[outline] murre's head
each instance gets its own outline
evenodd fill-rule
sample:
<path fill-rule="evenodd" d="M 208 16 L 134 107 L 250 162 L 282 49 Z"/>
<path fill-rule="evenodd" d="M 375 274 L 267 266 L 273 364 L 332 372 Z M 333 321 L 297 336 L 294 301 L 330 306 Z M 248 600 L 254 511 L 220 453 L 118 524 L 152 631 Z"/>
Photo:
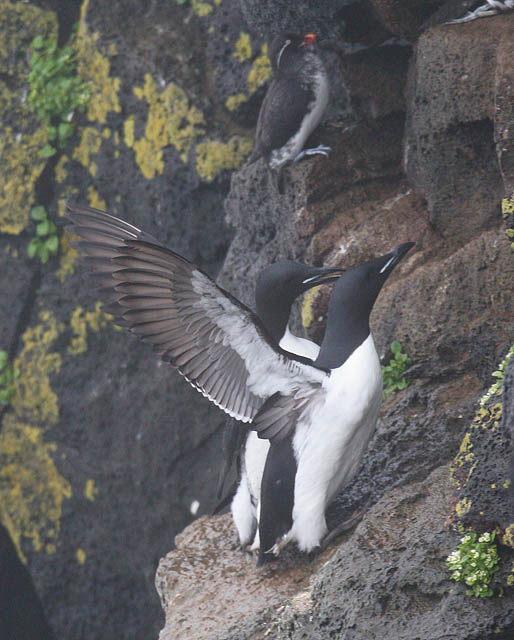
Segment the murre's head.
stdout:
<path fill-rule="evenodd" d="M 274 37 L 270 45 L 269 56 L 274 74 L 276 75 L 279 71 L 283 71 L 296 62 L 306 53 L 308 49 L 315 41 L 317 36 L 313 33 L 308 33 L 303 35 L 299 35 L 290 33 L 280 33 Z"/>
<path fill-rule="evenodd" d="M 398 246 L 388 253 L 384 255 L 352 268 L 343 273 L 335 285 L 330 298 L 327 321 L 327 328 L 316 365 L 328 369 L 335 368 L 342 365 L 346 358 L 370 335 L 369 318 L 375 302 L 384 284 L 396 266 L 413 246 L 414 242 L 408 242 Z"/>
<path fill-rule="evenodd" d="M 339 268 L 313 267 L 292 260 L 282 260 L 267 267 L 259 274 L 256 285 L 255 297 L 257 313 L 268 330 L 272 338 L 278 342 L 282 337 L 286 328 L 291 308 L 296 298 L 311 288 L 326 283 L 332 282 L 338 279 L 345 269 Z"/>

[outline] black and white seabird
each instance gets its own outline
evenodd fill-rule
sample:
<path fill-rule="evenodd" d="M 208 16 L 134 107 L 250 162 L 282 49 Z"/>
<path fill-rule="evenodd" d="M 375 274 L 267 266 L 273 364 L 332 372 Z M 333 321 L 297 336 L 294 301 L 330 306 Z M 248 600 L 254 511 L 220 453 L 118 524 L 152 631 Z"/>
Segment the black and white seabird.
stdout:
<path fill-rule="evenodd" d="M 228 414 L 247 424 L 270 443 L 262 480 L 259 528 L 261 564 L 276 555 L 287 541 L 295 540 L 302 551 L 310 551 L 319 545 L 326 532 L 325 508 L 339 490 L 353 478 L 375 427 L 381 399 L 381 370 L 369 327 L 369 317 L 376 298 L 389 275 L 414 243 L 405 243 L 385 255 L 344 272 L 336 283 L 331 297 L 326 331 L 319 355 L 314 363 L 284 351 L 275 344 L 256 314 L 218 286 L 196 266 L 172 251 L 141 237 L 141 230 L 99 210 L 74 206 L 65 214 L 74 223 L 70 230 L 80 238 L 76 245 L 97 282 L 99 292 L 118 321 L 154 348 L 163 360 L 175 366 L 191 385 Z"/>
<path fill-rule="evenodd" d="M 493 16 L 514 10 L 514 0 L 484 0 L 476 0 L 472 1 L 466 0 L 461 4 L 464 4 L 466 8 L 466 14 L 462 17 L 453 19 L 447 22 L 447 24 L 455 24 L 467 22 L 480 18 Z"/>
<path fill-rule="evenodd" d="M 258 276 L 255 293 L 256 312 L 274 342 L 285 351 L 314 361 L 318 355 L 320 347 L 313 341 L 294 335 L 288 325 L 292 306 L 295 300 L 310 288 L 335 281 L 345 269 L 339 268 L 312 267 L 292 260 L 282 260 L 265 268 Z M 269 441 L 258 437 L 256 432 L 251 430 L 245 440 L 241 458 L 241 470 L 239 482 L 231 504 L 231 510 L 242 548 L 252 543 L 252 550 L 259 549 L 258 523 L 260 510 L 260 493 L 263 471 L 269 448 Z M 229 434 L 231 439 L 227 446 L 227 454 L 231 457 L 238 448 L 237 443 L 241 435 L 241 427 L 236 424 Z"/>
<path fill-rule="evenodd" d="M 296 162 L 305 156 L 318 154 L 327 155 L 331 148 L 321 145 L 314 148 L 302 150 L 308 138 L 320 122 L 328 105 L 329 97 L 329 83 L 324 65 L 313 44 L 317 35 L 310 33 L 300 36 L 289 33 L 281 33 L 274 38 L 271 44 L 269 53 L 273 74 L 273 78 L 263 101 L 258 118 L 254 150 L 249 159 L 250 164 L 263 156 L 270 169 L 276 171 L 277 185 L 281 191 L 281 171 L 287 163 Z"/>

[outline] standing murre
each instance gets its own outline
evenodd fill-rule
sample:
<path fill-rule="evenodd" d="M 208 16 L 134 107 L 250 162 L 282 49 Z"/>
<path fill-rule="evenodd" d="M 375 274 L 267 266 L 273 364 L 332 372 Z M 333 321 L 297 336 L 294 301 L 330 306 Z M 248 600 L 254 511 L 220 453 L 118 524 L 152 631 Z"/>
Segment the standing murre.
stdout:
<path fill-rule="evenodd" d="M 282 260 L 265 268 L 258 276 L 255 293 L 256 312 L 272 339 L 285 351 L 313 360 L 317 358 L 320 347 L 312 341 L 294 335 L 288 325 L 291 309 L 295 299 L 313 287 L 335 281 L 345 269 L 339 268 L 312 267 L 292 260 Z M 251 543 L 254 550 L 259 548 L 258 524 L 260 508 L 260 490 L 264 467 L 269 448 L 269 441 L 258 438 L 255 431 L 250 431 L 245 439 L 240 427 L 236 423 L 229 433 L 228 456 L 232 457 L 240 437 L 244 438 L 244 449 L 241 456 L 241 470 L 239 482 L 231 504 L 231 511 L 242 548 Z M 225 461 L 225 467 L 221 474 L 225 475 L 229 461 Z"/>
<path fill-rule="evenodd" d="M 288 540 L 295 540 L 302 551 L 310 551 L 319 545 L 326 532 L 324 509 L 334 496 L 356 473 L 362 456 L 374 429 L 381 397 L 381 372 L 369 328 L 369 315 L 382 286 L 396 265 L 414 244 L 406 242 L 387 254 L 343 273 L 336 283 L 330 302 L 327 328 L 318 358 L 314 362 L 286 352 L 276 345 L 257 316 L 186 259 L 152 241 L 137 228 L 103 212 L 86 207 L 71 206 L 66 214 L 73 224 L 69 230 L 80 238 L 75 244 L 98 287 L 98 291 L 117 321 L 154 347 L 164 360 L 175 366 L 191 385 L 225 412 L 253 428 L 271 443 L 262 479 L 259 533 L 261 541 L 259 563 L 267 562 Z M 290 473 L 292 455 L 297 468 L 294 476 Z"/>
<path fill-rule="evenodd" d="M 325 509 L 337 493 L 353 479 L 375 428 L 382 397 L 382 379 L 381 368 L 369 327 L 370 313 L 381 289 L 391 272 L 414 244 L 406 242 L 385 255 L 346 271 L 335 285 L 330 299 L 326 330 L 319 354 L 313 365 L 326 373 L 321 384 L 306 383 L 294 394 L 277 393 L 267 400 L 253 420 L 252 426 L 262 438 L 268 438 L 271 443 L 264 470 L 261 491 L 261 511 L 259 524 L 260 546 L 259 565 L 269 561 L 288 541 L 295 540 L 302 551 L 309 552 L 318 546 L 327 532 Z M 289 470 L 297 465 L 293 482 Z M 292 442 L 293 456 L 288 440 Z"/>
<path fill-rule="evenodd" d="M 327 156 L 331 148 L 322 145 L 310 149 L 302 150 L 308 138 L 321 121 L 329 102 L 329 86 L 327 74 L 321 59 L 313 46 L 317 35 L 310 33 L 301 36 L 289 33 L 281 33 L 274 38 L 271 44 L 269 55 L 274 76 L 270 84 L 260 109 L 257 125 L 254 149 L 248 160 L 251 164 L 262 156 L 271 170 L 276 172 L 277 186 L 280 192 L 282 171 L 286 164 L 297 161 L 306 156 L 320 154 Z"/>

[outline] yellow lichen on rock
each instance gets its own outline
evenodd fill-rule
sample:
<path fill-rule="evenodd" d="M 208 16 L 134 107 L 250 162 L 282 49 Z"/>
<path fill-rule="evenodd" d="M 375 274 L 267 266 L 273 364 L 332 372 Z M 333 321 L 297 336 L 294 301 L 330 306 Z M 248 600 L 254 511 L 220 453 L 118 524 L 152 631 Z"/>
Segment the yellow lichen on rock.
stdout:
<path fill-rule="evenodd" d="M 162 173 L 164 169 L 163 155 L 162 151 L 165 146 L 173 145 L 177 150 L 183 163 L 187 161 L 189 151 L 196 137 L 204 133 L 204 126 L 205 122 L 202 114 L 194 106 L 190 106 L 186 93 L 177 85 L 173 83 L 169 84 L 163 91 L 158 91 L 155 82 L 150 74 L 146 74 L 144 86 L 134 88 L 135 95 L 148 103 L 148 114 L 144 136 L 136 141 L 134 137 L 134 126 L 130 116 L 126 123 L 124 129 L 125 141 L 129 147 L 134 149 L 136 156 L 136 160 L 144 176 L 149 180 Z"/>
<path fill-rule="evenodd" d="M 514 214 L 514 193 L 509 197 L 511 198 L 503 198 L 501 203 L 502 213 L 503 217 L 507 217 L 509 215 Z"/>
<path fill-rule="evenodd" d="M 76 552 L 76 556 L 77 562 L 81 565 L 83 565 L 84 564 L 86 559 L 86 555 L 85 551 L 81 548 L 78 548 Z"/>
<path fill-rule="evenodd" d="M 67 155 L 63 154 L 60 158 L 55 168 L 55 176 L 56 182 L 60 184 L 64 183 L 68 175 L 68 172 L 65 166 L 68 163 L 69 159 Z"/>
<path fill-rule="evenodd" d="M 35 200 L 34 191 L 35 184 L 45 165 L 40 156 L 41 149 L 47 142 L 46 127 L 40 127 L 31 134 L 16 132 L 10 127 L 5 127 L 0 138 L 0 169 L 2 176 L 2 184 L 0 188 L 0 233 L 18 234 L 22 232 L 29 222 L 29 211 Z"/>
<path fill-rule="evenodd" d="M 456 512 L 459 517 L 464 517 L 470 511 L 472 503 L 469 499 L 464 497 L 457 503 L 455 508 Z"/>
<path fill-rule="evenodd" d="M 93 502 L 98 494 L 98 490 L 95 486 L 94 479 L 88 479 L 86 482 L 84 491 L 84 495 L 89 501 Z"/>
<path fill-rule="evenodd" d="M 214 6 L 218 6 L 221 4 L 221 0 L 215 0 L 211 3 L 204 0 L 191 0 L 191 6 L 193 13 L 200 17 L 205 17 L 210 14 L 214 10 Z"/>
<path fill-rule="evenodd" d="M 250 93 L 254 92 L 268 80 L 271 74 L 271 64 L 268 55 L 268 48 L 266 43 L 262 45 L 260 55 L 254 60 L 248 76 L 248 88 Z"/>
<path fill-rule="evenodd" d="M 8 530 L 22 560 L 25 560 L 21 545 L 23 539 L 29 539 L 36 551 L 55 552 L 59 534 L 63 500 L 72 496 L 70 483 L 61 476 L 52 458 L 57 446 L 44 440 L 44 430 L 57 423 L 59 415 L 57 395 L 51 389 L 50 376 L 61 368 L 61 355 L 50 350 L 64 328 L 49 311 L 41 311 L 39 318 L 39 324 L 26 330 L 22 336 L 23 348 L 14 363 L 21 373 L 15 382 L 16 392 L 12 402 L 12 412 L 5 414 L 0 437 L 0 518 Z"/>
<path fill-rule="evenodd" d="M 319 290 L 319 287 L 314 287 L 306 292 L 303 301 L 301 311 L 302 324 L 305 329 L 309 328 L 314 321 L 314 317 L 313 306 L 314 300 Z"/>
<path fill-rule="evenodd" d="M 243 62 L 251 58 L 252 54 L 252 50 L 250 37 L 248 33 L 241 32 L 239 37 L 235 44 L 235 51 L 233 55 L 236 58 L 241 62 Z"/>
<path fill-rule="evenodd" d="M 99 33 L 90 34 L 87 25 L 86 18 L 89 0 L 85 0 L 82 6 L 76 45 L 79 71 L 81 77 L 90 83 L 90 92 L 91 96 L 88 105 L 88 117 L 90 121 L 106 124 L 108 112 L 120 113 L 121 109 L 118 97 L 121 82 L 119 78 L 111 77 L 110 72 L 111 64 L 109 58 L 101 53 L 98 47 Z M 109 53 L 111 57 L 116 54 L 115 48 L 109 47 Z"/>
<path fill-rule="evenodd" d="M 78 355 L 87 351 L 87 335 L 89 330 L 96 332 L 108 326 L 113 320 L 112 316 L 102 311 L 100 302 L 97 302 L 93 311 L 85 312 L 82 307 L 78 307 L 73 311 L 70 324 L 74 332 L 74 335 L 66 351 L 71 355 Z"/>
<path fill-rule="evenodd" d="M 90 206 L 94 208 L 100 209 L 104 211 L 108 208 L 104 200 L 100 196 L 93 185 L 88 186 L 88 197 Z"/>
<path fill-rule="evenodd" d="M 73 152 L 73 158 L 82 164 L 90 173 L 93 177 L 96 175 L 97 169 L 96 163 L 91 160 L 91 156 L 97 155 L 100 150 L 102 141 L 102 137 L 99 131 L 95 127 L 87 126 L 82 129 L 80 142 L 75 148 Z"/>
<path fill-rule="evenodd" d="M 34 327 L 27 329 L 22 336 L 23 346 L 20 355 L 15 359 L 14 366 L 20 370 L 20 375 L 15 381 L 16 393 L 11 404 L 18 418 L 33 425 L 46 425 L 51 426 L 57 422 L 59 413 L 57 396 L 52 390 L 50 382 L 50 375 L 60 370 L 62 362 L 61 354 L 54 352 L 50 352 L 50 348 L 64 328 L 50 311 L 42 311 L 39 317 L 40 323 Z"/>
<path fill-rule="evenodd" d="M 20 558 L 25 562 L 26 560 L 21 547 L 23 538 L 30 540 L 35 551 L 54 552 L 60 531 L 60 522 L 63 500 L 71 497 L 72 491 L 69 482 L 61 476 L 52 458 L 52 454 L 56 449 L 56 444 L 45 442 L 41 428 L 19 422 L 14 415 L 5 415 L 0 437 L 0 517 L 16 547 Z"/>
<path fill-rule="evenodd" d="M 239 168 L 252 149 L 253 144 L 250 139 L 240 136 L 233 136 L 226 144 L 215 140 L 204 141 L 196 146 L 196 165 L 197 171 L 200 177 L 208 182 L 212 181 L 217 174 L 223 170 L 228 169 L 235 169 Z"/>
<path fill-rule="evenodd" d="M 56 272 L 56 275 L 62 284 L 64 282 L 65 278 L 73 273 L 76 260 L 78 256 L 77 252 L 69 243 L 69 236 L 67 232 L 61 236 L 60 244 L 61 248 L 59 263 L 59 267 Z M 73 237 L 78 240 L 77 236 Z"/>
<path fill-rule="evenodd" d="M 240 93 L 228 97 L 225 103 L 226 108 L 230 111 L 235 111 L 239 106 L 247 101 L 247 97 L 244 93 Z"/>

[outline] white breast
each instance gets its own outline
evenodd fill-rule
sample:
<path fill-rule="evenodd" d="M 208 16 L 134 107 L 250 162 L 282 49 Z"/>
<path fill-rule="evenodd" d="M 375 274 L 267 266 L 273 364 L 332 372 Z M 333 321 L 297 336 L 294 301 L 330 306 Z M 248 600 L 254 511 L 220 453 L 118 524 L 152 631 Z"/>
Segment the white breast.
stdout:
<path fill-rule="evenodd" d="M 287 327 L 283 337 L 280 341 L 279 346 L 283 349 L 297 355 L 315 360 L 318 356 L 320 348 L 316 343 L 304 338 L 298 337 L 291 333 L 289 327 Z"/>
<path fill-rule="evenodd" d="M 382 383 L 381 368 L 371 334 L 353 353 L 341 367 L 332 371 L 319 395 L 299 422 L 293 442 L 298 463 L 295 487 L 295 499 L 293 515 L 294 525 L 291 533 L 298 541 L 300 548 L 308 550 L 317 545 L 326 531 L 324 515 L 326 507 L 339 491 L 352 480 L 359 468 L 362 458 L 375 429 L 382 397 Z"/>

